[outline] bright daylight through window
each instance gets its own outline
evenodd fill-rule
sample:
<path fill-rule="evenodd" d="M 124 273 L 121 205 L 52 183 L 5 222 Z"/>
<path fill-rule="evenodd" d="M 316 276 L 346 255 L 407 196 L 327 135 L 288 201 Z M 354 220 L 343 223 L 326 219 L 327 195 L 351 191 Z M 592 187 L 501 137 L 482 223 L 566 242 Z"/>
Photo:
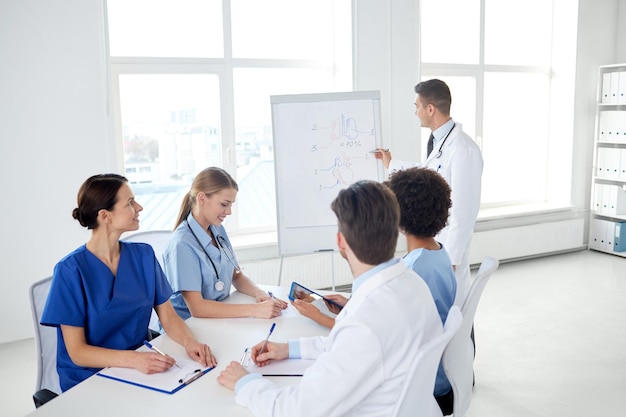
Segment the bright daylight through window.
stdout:
<path fill-rule="evenodd" d="M 227 219 L 229 233 L 276 230 L 276 220 L 270 96 L 352 90 L 351 33 L 351 2 L 347 0 L 263 0 L 210 1 L 202 0 L 107 0 L 108 27 L 116 132 L 121 147 L 120 158 L 137 198 L 144 207 L 141 230 L 172 229 L 183 197 L 196 173 L 208 166 L 221 166 L 236 178 L 240 189 L 232 216 Z"/>
<path fill-rule="evenodd" d="M 421 79 L 441 78 L 449 84 L 452 95 L 451 115 L 481 147 L 485 163 L 482 179 L 482 208 L 540 205 L 564 206 L 570 203 L 573 96 L 573 82 L 575 63 L 577 3 L 564 0 L 421 0 Z M 421 131 L 422 138 L 428 137 L 429 132 Z"/>

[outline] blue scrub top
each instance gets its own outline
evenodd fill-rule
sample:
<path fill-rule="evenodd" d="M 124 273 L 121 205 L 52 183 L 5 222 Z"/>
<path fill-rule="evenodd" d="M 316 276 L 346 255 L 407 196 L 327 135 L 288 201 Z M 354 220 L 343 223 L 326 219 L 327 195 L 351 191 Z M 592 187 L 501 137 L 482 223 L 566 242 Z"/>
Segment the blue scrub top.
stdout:
<path fill-rule="evenodd" d="M 230 293 L 234 268 L 233 263 L 223 251 L 211 244 L 211 237 L 193 217 L 190 213 L 186 220 L 178 226 L 168 240 L 163 254 L 164 272 L 174 292 L 171 298 L 172 304 L 181 318 L 188 319 L 191 315 L 182 295 L 181 291 L 196 291 L 201 292 L 203 298 L 209 300 L 220 301 L 226 298 Z M 228 248 L 232 257 L 234 257 L 234 251 L 224 227 L 211 225 L 210 229 L 214 237 L 221 236 L 225 239 Z M 219 291 L 215 289 L 216 278 L 215 269 L 218 271 L 219 279 L 224 285 L 223 290 Z M 215 265 L 214 269 L 204 250 L 206 251 Z M 190 231 L 190 226 L 195 236 Z"/>
<path fill-rule="evenodd" d="M 447 318 L 448 312 L 454 303 L 456 292 L 457 283 L 454 271 L 448 254 L 441 244 L 441 249 L 433 251 L 421 248 L 412 251 L 406 255 L 403 259 L 406 265 L 420 276 L 426 283 L 430 290 L 442 322 L 444 325 Z M 451 390 L 451 386 L 440 363 L 437 374 L 434 393 L 435 396 L 440 396 L 445 394 Z"/>
<path fill-rule="evenodd" d="M 64 342 L 60 325 L 66 325 L 84 328 L 86 341 L 89 345 L 122 350 L 137 349 L 146 337 L 153 307 L 162 304 L 168 300 L 172 292 L 151 246 L 143 243 L 133 243 L 120 241 L 120 258 L 116 277 L 110 269 L 83 245 L 61 260 L 55 267 L 50 290 L 40 324 L 58 328 L 57 353 L 57 370 L 59 374 L 61 389 L 65 391 L 100 370 L 99 369 L 79 367 L 71 361 Z"/>

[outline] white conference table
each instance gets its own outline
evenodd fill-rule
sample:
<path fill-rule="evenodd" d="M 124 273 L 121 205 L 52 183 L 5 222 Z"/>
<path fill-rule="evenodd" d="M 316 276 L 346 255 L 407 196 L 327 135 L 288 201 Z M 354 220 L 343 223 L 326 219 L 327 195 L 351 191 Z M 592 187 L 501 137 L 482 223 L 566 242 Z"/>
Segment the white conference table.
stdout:
<path fill-rule="evenodd" d="M 327 335 L 330 330 L 299 314 L 291 304 L 289 310 L 279 317 L 272 319 L 238 318 L 232 319 L 207 319 L 191 318 L 186 321 L 198 340 L 210 346 L 218 361 L 216 368 L 177 392 L 171 395 L 94 375 L 28 415 L 33 417 L 54 416 L 75 417 L 122 416 L 137 416 L 210 415 L 223 417 L 236 416 L 253 416 L 248 409 L 237 405 L 234 398 L 234 393 L 217 382 L 217 377 L 227 364 L 234 360 L 239 361 L 245 349 L 265 339 L 273 321 L 277 324 L 270 340 L 283 342 L 289 339 L 305 336 Z M 166 335 L 162 335 L 153 341 L 154 345 L 172 356 L 187 357 L 184 348 L 173 341 Z M 272 291 L 276 297 L 288 301 L 288 287 L 260 286 L 266 290 Z M 254 298 L 235 292 L 224 302 L 235 303 L 245 303 L 254 302 Z M 281 386 L 297 383 L 300 377 L 269 377 L 272 381 Z"/>

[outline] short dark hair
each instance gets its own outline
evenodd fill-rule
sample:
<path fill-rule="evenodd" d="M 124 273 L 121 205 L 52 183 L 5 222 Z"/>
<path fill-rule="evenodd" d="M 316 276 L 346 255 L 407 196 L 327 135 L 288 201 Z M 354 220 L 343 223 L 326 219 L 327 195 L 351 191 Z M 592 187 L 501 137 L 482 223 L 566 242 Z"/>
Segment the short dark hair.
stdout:
<path fill-rule="evenodd" d="M 361 180 L 340 191 L 338 195 L 331 204 L 331 208 L 337 217 L 339 230 L 359 261 L 369 265 L 378 265 L 393 258 L 397 244 L 400 212 L 397 200 L 393 192 L 384 184 L 369 180 Z"/>
<path fill-rule="evenodd" d="M 431 79 L 419 83 L 414 87 L 415 93 L 419 95 L 423 105 L 432 104 L 444 115 L 449 115 L 451 106 L 451 94 L 448 85 L 440 79 Z"/>
<path fill-rule="evenodd" d="M 400 228 L 407 233 L 417 237 L 434 237 L 446 226 L 451 205 L 451 189 L 443 177 L 435 171 L 425 168 L 410 168 L 410 169 L 395 171 L 386 183 L 394 191 L 400 207 Z"/>
<path fill-rule="evenodd" d="M 73 209 L 72 216 L 74 219 L 78 220 L 81 225 L 90 229 L 95 229 L 98 225 L 97 221 L 98 213 L 101 209 L 111 210 L 117 201 L 117 193 L 124 183 L 128 182 L 126 177 L 116 174 L 97 174 L 87 179 L 81 186 L 78 192 L 77 199 L 78 207 Z"/>

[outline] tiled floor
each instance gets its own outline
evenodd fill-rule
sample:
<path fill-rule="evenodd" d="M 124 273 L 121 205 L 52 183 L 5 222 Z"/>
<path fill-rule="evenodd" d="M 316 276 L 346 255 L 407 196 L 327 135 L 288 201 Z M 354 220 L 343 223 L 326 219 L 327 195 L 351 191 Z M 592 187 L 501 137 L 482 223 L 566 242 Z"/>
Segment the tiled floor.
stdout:
<path fill-rule="evenodd" d="M 626 259 L 594 252 L 581 251 L 573 253 L 501 265 L 487 285 L 480 302 L 475 322 L 477 352 L 475 364 L 476 382 L 473 400 L 467 417 L 527 417 L 550 416 L 584 417 L 606 415 L 619 415 L 626 389 Z M 34 389 L 36 368 L 34 341 L 31 339 L 0 345 L 0 416 L 23 416 L 33 409 L 31 396 Z"/>

